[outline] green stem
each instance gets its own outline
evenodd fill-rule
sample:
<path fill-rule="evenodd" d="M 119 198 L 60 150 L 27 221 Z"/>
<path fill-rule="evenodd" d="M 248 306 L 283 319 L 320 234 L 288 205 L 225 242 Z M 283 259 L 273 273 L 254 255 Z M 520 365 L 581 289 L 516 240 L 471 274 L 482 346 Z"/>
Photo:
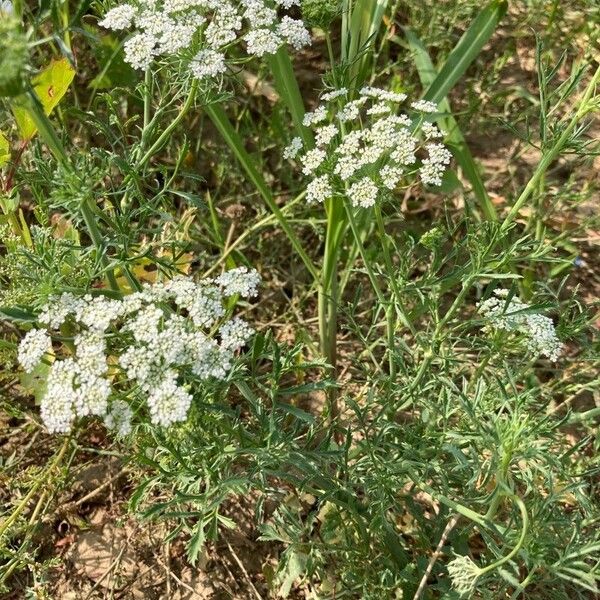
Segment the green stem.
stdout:
<path fill-rule="evenodd" d="M 595 89 L 600 79 L 600 68 L 599 66 L 594 75 L 586 88 L 578 109 L 558 139 L 549 151 L 544 154 L 533 175 L 509 212 L 501 226 L 501 232 L 505 232 L 536 188 L 549 167 L 558 157 L 563 150 L 579 121 L 588 113 L 590 108 L 588 104 L 595 92 Z"/>
<path fill-rule="evenodd" d="M 442 319 L 437 324 L 432 337 L 431 349 L 427 353 L 423 360 L 415 378 L 409 387 L 409 393 L 414 392 L 424 376 L 432 362 L 435 355 L 435 349 L 439 348 L 440 340 L 440 334 L 442 330 L 460 307 L 473 282 L 473 278 L 469 277 L 463 284 L 463 286 L 450 308 Z"/>
<path fill-rule="evenodd" d="M 381 210 L 379 205 L 375 205 L 374 209 L 378 231 L 389 281 L 395 296 L 396 304 L 399 314 L 404 326 L 408 328 L 414 336 L 416 332 L 401 302 L 401 293 L 396 280 L 395 271 L 389 247 L 389 243 L 385 228 Z"/>
<path fill-rule="evenodd" d="M 319 281 L 319 275 L 315 267 L 302 246 L 298 238 L 286 219 L 281 210 L 277 205 L 267 184 L 255 165 L 251 157 L 245 149 L 241 137 L 229 120 L 222 106 L 217 104 L 209 104 L 204 108 L 207 114 L 231 150 L 262 197 L 265 203 L 274 215 L 309 272 L 312 276 L 315 282 Z"/>
<path fill-rule="evenodd" d="M 500 567 L 510 561 L 520 550 L 522 548 L 526 538 L 529 526 L 529 520 L 526 507 L 523 501 L 517 495 L 510 495 L 510 497 L 517 505 L 521 514 L 522 520 L 522 526 L 520 535 L 516 545 L 508 554 L 497 561 L 485 567 L 480 569 L 480 576 L 492 571 Z"/>
<path fill-rule="evenodd" d="M 155 153 L 156 154 L 167 142 L 173 132 L 183 119 L 193 105 L 195 100 L 198 86 L 197 80 L 194 81 L 191 86 L 187 99 L 179 112 L 173 121 L 167 126 L 159 137 L 142 157 L 135 165 L 135 171 L 138 171 L 146 165 Z"/>
<path fill-rule="evenodd" d="M 385 307 L 386 315 L 386 325 L 387 349 L 390 379 L 394 380 L 397 374 L 395 358 L 395 331 L 396 321 L 394 317 L 394 308 L 393 303 L 387 301 L 377 281 L 377 279 L 366 253 L 352 209 L 347 203 L 346 209 L 349 222 L 357 245 L 373 289 L 381 306 Z M 390 260 L 390 270 L 393 272 L 391 268 L 391 258 L 388 256 Z"/>
<path fill-rule="evenodd" d="M 94 218 L 92 209 L 90 208 L 91 199 L 87 198 L 82 201 L 80 206 L 80 210 L 91 239 L 97 251 L 100 255 L 102 262 L 108 267 L 109 263 L 109 260 L 104 251 L 103 238 L 101 233 Z M 113 290 L 118 291 L 119 287 L 113 269 L 111 268 L 107 268 L 107 277 L 110 285 Z"/>

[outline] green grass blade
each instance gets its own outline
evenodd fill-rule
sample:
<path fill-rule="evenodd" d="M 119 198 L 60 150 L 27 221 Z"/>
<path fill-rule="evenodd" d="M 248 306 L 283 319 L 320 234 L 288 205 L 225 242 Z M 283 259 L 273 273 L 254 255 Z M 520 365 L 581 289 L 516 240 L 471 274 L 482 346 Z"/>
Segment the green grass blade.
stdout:
<path fill-rule="evenodd" d="M 280 225 L 288 237 L 290 242 L 313 277 L 316 282 L 319 277 L 317 270 L 303 248 L 298 238 L 280 209 L 277 205 L 269 188 L 262 175 L 255 165 L 253 160 L 246 150 L 240 136 L 231 123 L 222 106 L 218 104 L 210 104 L 204 107 L 207 115 L 211 120 L 245 171 L 250 180 L 262 197 L 265 203 L 277 219 Z"/>
<path fill-rule="evenodd" d="M 369 65 L 368 61 L 373 59 L 372 54 L 365 51 L 373 44 L 383 20 L 383 17 L 388 6 L 389 0 L 357 0 L 354 4 L 348 17 L 348 30 L 342 36 L 342 56 L 347 63 L 352 65 L 350 69 L 350 82 L 353 87 L 358 87 L 362 84 Z"/>
<path fill-rule="evenodd" d="M 507 10 L 507 2 L 503 0 L 493 0 L 480 12 L 449 55 L 444 65 L 424 95 L 424 99 L 438 103 L 443 99 L 462 76 L 490 38 Z"/>
<path fill-rule="evenodd" d="M 465 139 L 456 121 L 452 115 L 451 107 L 446 97 L 439 102 L 441 112 L 447 113 L 437 119 L 438 124 L 442 130 L 447 131 L 446 143 L 470 184 L 486 219 L 492 221 L 496 221 L 498 217 L 494 206 L 488 194 L 476 164 L 472 156 Z M 419 38 L 408 27 L 404 31 L 406 39 L 413 54 L 414 61 L 423 87 L 430 86 L 437 76 L 437 72 L 425 47 Z"/>
<path fill-rule="evenodd" d="M 313 146 L 313 140 L 310 131 L 302 124 L 305 112 L 305 108 L 301 93 L 294 72 L 291 60 L 285 47 L 281 47 L 275 55 L 268 55 L 268 62 L 275 81 L 275 86 L 282 99 L 290 112 L 295 127 L 305 146 L 309 148 Z"/>

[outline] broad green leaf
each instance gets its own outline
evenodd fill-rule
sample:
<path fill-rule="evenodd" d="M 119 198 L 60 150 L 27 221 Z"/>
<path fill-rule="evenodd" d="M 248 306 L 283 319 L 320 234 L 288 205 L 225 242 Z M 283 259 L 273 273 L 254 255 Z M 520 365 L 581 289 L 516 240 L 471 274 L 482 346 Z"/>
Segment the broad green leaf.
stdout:
<path fill-rule="evenodd" d="M 473 61 L 479 54 L 494 32 L 498 24 L 506 12 L 508 3 L 504 0 L 493 0 L 480 12 L 449 55 L 444 65 L 424 95 L 424 99 L 438 103 L 442 101 L 448 93 L 462 76 Z"/>
<path fill-rule="evenodd" d="M 0 167 L 7 163 L 10 158 L 10 148 L 9 143 L 6 137 L 0 132 Z"/>
<path fill-rule="evenodd" d="M 55 60 L 32 80 L 34 91 L 46 115 L 51 113 L 66 93 L 75 75 L 75 71 L 69 61 L 64 58 L 59 60 Z M 31 139 L 37 132 L 37 127 L 31 115 L 31 109 L 24 97 L 19 97 L 12 105 L 12 109 L 22 139 L 27 140 Z"/>
<path fill-rule="evenodd" d="M 447 98 L 442 98 L 439 103 L 440 109 L 443 114 L 436 119 L 440 128 L 447 133 L 446 143 L 470 184 L 486 219 L 493 221 L 497 220 L 496 210 L 488 194 L 480 174 L 479 169 L 470 151 L 466 141 L 456 121 L 452 115 L 451 107 Z M 408 27 L 404 31 L 406 39 L 412 52 L 414 61 L 422 84 L 425 88 L 432 85 L 436 78 L 437 72 L 427 50 L 419 38 Z"/>

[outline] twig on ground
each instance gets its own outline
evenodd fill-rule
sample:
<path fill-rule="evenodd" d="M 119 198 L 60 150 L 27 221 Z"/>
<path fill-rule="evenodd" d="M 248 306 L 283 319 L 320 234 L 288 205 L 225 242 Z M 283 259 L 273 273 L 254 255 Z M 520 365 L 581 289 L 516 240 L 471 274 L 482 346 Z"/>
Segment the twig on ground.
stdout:
<path fill-rule="evenodd" d="M 421 580 L 418 588 L 412 600 L 419 600 L 426 587 L 428 579 L 438 558 L 441 556 L 443 547 L 446 542 L 449 535 L 456 525 L 460 517 L 458 514 L 454 514 L 447 523 L 436 549 L 431 557 Z"/>

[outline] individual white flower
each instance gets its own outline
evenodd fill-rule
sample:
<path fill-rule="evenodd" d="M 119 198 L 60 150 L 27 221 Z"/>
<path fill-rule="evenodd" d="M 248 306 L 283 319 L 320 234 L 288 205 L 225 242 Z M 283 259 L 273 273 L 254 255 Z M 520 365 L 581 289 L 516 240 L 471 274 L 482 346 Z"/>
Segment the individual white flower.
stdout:
<path fill-rule="evenodd" d="M 207 77 L 215 77 L 225 72 L 226 70 L 225 55 L 220 52 L 210 49 L 205 49 L 198 52 L 194 57 L 190 63 L 190 66 L 192 73 L 196 79 L 201 80 Z"/>
<path fill-rule="evenodd" d="M 212 379 L 223 380 L 231 369 L 233 356 L 232 352 L 224 348 L 222 348 L 212 339 L 197 335 L 192 339 L 190 344 L 192 360 L 192 373 L 202 380 Z"/>
<path fill-rule="evenodd" d="M 75 316 L 77 320 L 91 329 L 100 331 L 104 331 L 109 327 L 112 322 L 120 317 L 122 309 L 122 305 L 119 301 L 106 298 L 102 296 L 93 297 L 89 294 L 83 297 L 83 301 L 79 303 L 75 311 Z"/>
<path fill-rule="evenodd" d="M 104 423 L 107 429 L 111 430 L 117 437 L 122 438 L 128 436 L 132 430 L 132 421 L 133 413 L 130 407 L 125 401 L 120 400 L 116 400 L 112 402 L 110 409 L 104 418 Z"/>
<path fill-rule="evenodd" d="M 82 417 L 93 415 L 98 416 L 105 416 L 107 409 L 108 401 L 111 391 L 110 383 L 107 379 L 100 377 L 95 377 L 88 373 L 85 374 L 80 371 L 77 382 L 78 384 L 74 392 L 73 402 L 72 406 L 77 416 Z"/>
<path fill-rule="evenodd" d="M 132 24 L 137 11 L 132 5 L 125 3 L 117 6 L 107 12 L 103 19 L 98 22 L 99 25 L 104 28 L 114 30 L 123 30 L 129 28 Z"/>
<path fill-rule="evenodd" d="M 344 181 L 349 180 L 363 165 L 361 160 L 353 156 L 343 156 L 338 159 L 337 163 L 334 169 L 334 173 L 340 177 Z"/>
<path fill-rule="evenodd" d="M 294 159 L 303 148 L 303 143 L 301 137 L 294 137 L 291 142 L 284 150 L 283 154 L 283 158 L 287 160 Z"/>
<path fill-rule="evenodd" d="M 359 206 L 365 208 L 373 206 L 377 200 L 378 190 L 377 186 L 370 177 L 364 177 L 350 186 L 348 192 L 348 196 L 351 201 L 353 206 Z"/>
<path fill-rule="evenodd" d="M 408 129 L 402 128 L 397 131 L 397 146 L 390 156 L 393 161 L 400 165 L 407 166 L 415 163 L 417 159 L 415 154 L 418 144 L 418 140 L 412 135 Z"/>
<path fill-rule="evenodd" d="M 139 311 L 137 315 L 125 325 L 125 330 L 131 331 L 135 340 L 139 342 L 151 343 L 156 339 L 161 321 L 164 317 L 164 311 L 153 303 Z"/>
<path fill-rule="evenodd" d="M 311 37 L 309 32 L 306 28 L 301 20 L 293 19 L 288 16 L 284 16 L 281 20 L 278 29 L 278 34 L 297 50 L 299 50 L 311 44 Z"/>
<path fill-rule="evenodd" d="M 407 98 L 406 94 L 402 93 L 391 92 L 383 89 L 370 86 L 364 86 L 360 91 L 361 96 L 371 97 L 379 100 L 382 102 L 387 102 L 400 103 L 404 102 Z"/>
<path fill-rule="evenodd" d="M 17 357 L 18 361 L 26 372 L 31 372 L 37 367 L 43 357 L 51 348 L 51 339 L 45 330 L 37 329 L 32 329 L 24 336 L 19 345 Z"/>
<path fill-rule="evenodd" d="M 306 175 L 310 175 L 322 164 L 325 159 L 327 155 L 325 151 L 319 148 L 315 148 L 310 150 L 300 158 L 303 166 L 303 173 Z"/>
<path fill-rule="evenodd" d="M 261 57 L 267 54 L 275 54 L 280 46 L 282 45 L 282 39 L 274 32 L 266 28 L 262 28 L 260 29 L 254 29 L 244 36 L 247 46 L 248 53 Z"/>
<path fill-rule="evenodd" d="M 338 114 L 339 120 L 343 122 L 355 120 L 360 116 L 360 110 L 362 106 L 366 103 L 367 98 L 363 97 L 362 98 L 348 102 L 344 107 Z"/>
<path fill-rule="evenodd" d="M 75 336 L 74 341 L 76 352 L 77 365 L 86 378 L 105 375 L 108 369 L 106 354 L 106 340 L 104 335 L 97 331 L 89 330 L 81 333 Z"/>
<path fill-rule="evenodd" d="M 411 103 L 411 106 L 414 110 L 426 113 L 436 113 L 438 110 L 438 105 L 433 102 L 425 100 L 420 100 Z"/>
<path fill-rule="evenodd" d="M 204 33 L 206 39 L 209 45 L 216 49 L 224 45 L 234 41 L 237 37 L 237 32 L 242 28 L 242 19 L 236 8 L 228 3 L 220 3 Z"/>
<path fill-rule="evenodd" d="M 157 11 L 153 9 L 144 10 L 135 17 L 135 25 L 146 34 L 157 37 L 166 32 L 170 31 L 175 23 L 173 19 L 165 13 Z"/>
<path fill-rule="evenodd" d="M 124 46 L 126 62 L 136 69 L 143 70 L 147 69 L 150 65 L 156 53 L 156 48 L 158 41 L 156 37 L 150 34 L 144 33 L 138 33 L 125 42 Z"/>
<path fill-rule="evenodd" d="M 288 9 L 292 7 L 293 6 L 300 6 L 300 0 L 275 0 L 277 4 L 281 6 L 286 9 Z"/>
<path fill-rule="evenodd" d="M 307 201 L 310 203 L 321 203 L 333 196 L 333 191 L 327 175 L 323 175 L 312 180 L 307 187 Z"/>
<path fill-rule="evenodd" d="M 158 54 L 175 54 L 180 50 L 187 48 L 192 42 L 193 37 L 197 29 L 197 25 L 193 23 L 175 22 L 162 32 L 159 38 Z"/>

